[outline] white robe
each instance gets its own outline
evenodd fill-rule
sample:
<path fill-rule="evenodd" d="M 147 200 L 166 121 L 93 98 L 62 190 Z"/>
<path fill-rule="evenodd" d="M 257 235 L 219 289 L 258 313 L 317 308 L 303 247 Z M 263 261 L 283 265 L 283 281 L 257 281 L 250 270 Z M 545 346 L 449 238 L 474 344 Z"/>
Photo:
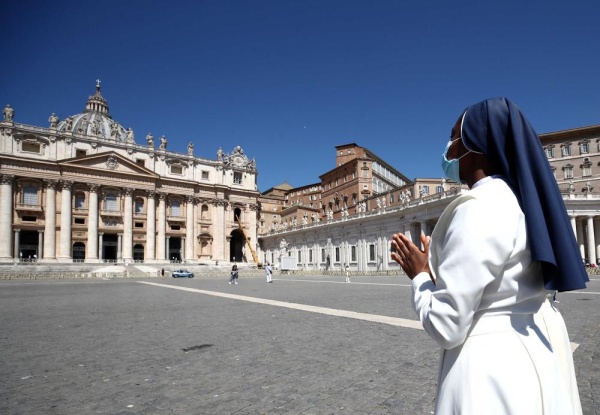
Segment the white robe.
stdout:
<path fill-rule="evenodd" d="M 539 263 L 531 261 L 524 216 L 512 191 L 502 179 L 489 179 L 451 203 L 441 216 L 432 235 L 430 250 L 430 268 L 436 281 L 435 286 L 427 273 L 421 273 L 413 279 L 413 306 L 427 333 L 442 347 L 440 361 L 436 407 L 436 415 L 467 415 L 494 414 L 503 415 L 572 414 L 571 397 L 545 326 L 536 324 L 534 317 L 546 299 Z"/>

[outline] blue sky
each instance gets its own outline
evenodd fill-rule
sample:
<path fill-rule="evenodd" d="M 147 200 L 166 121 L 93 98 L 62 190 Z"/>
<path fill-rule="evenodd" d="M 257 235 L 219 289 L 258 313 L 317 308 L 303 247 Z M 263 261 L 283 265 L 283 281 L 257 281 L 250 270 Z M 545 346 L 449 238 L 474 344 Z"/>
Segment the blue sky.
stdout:
<path fill-rule="evenodd" d="M 259 191 L 263 191 L 286 180 L 295 187 L 319 182 L 319 175 L 335 167 L 335 146 L 352 142 L 368 148 L 410 178 L 441 177 L 440 159 L 452 126 L 465 107 L 488 97 L 507 96 L 522 108 L 539 134 L 600 123 L 600 23 L 600 4 L 597 0 L 569 1 L 375 1 L 226 1 L 59 1 L 6 0 L 0 9 L 0 32 L 3 43 L 0 76 L 0 105 L 12 104 L 17 122 L 45 126 L 52 111 L 63 118 L 81 112 L 99 77 L 112 117 L 135 132 L 137 142 L 142 144 L 147 133 L 167 136 L 169 150 L 185 152 L 189 140 L 195 143 L 195 155 L 214 159 L 219 146 L 227 153 L 239 144 L 257 162 Z"/>

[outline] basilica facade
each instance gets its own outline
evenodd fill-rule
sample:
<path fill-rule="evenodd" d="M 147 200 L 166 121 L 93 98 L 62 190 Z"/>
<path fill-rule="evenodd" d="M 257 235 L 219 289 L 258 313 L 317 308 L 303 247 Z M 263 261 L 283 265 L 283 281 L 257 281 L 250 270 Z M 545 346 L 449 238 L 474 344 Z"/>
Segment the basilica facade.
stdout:
<path fill-rule="evenodd" d="M 156 140 L 149 132 L 142 144 L 138 143 L 131 128 L 127 129 L 113 120 L 98 81 L 95 93 L 89 97 L 83 112 L 61 120 L 54 114 L 50 115 L 48 128 L 18 123 L 18 110 L 8 105 L 3 109 L 3 119 L 0 123 L 0 240 L 0 262 L 30 261 L 43 262 L 140 262 L 157 263 L 171 261 L 193 263 L 212 261 L 252 261 L 256 253 L 257 206 L 256 163 L 248 158 L 239 146 L 228 153 L 219 148 L 214 159 L 198 158 L 194 153 L 194 143 L 190 141 L 186 154 L 167 151 L 168 139 L 162 136 Z"/>

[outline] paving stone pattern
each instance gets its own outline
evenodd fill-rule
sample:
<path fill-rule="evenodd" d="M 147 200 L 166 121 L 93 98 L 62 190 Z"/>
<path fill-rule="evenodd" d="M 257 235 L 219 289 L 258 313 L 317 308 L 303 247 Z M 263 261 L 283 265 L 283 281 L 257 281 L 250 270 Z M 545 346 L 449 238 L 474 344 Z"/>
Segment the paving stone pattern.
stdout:
<path fill-rule="evenodd" d="M 425 415 L 433 412 L 439 349 L 423 331 L 151 286 L 129 279 L 0 281 L 0 414 L 396 414 Z M 273 284 L 267 284 L 260 275 L 240 275 L 240 285 L 227 285 L 228 273 L 220 277 L 185 279 L 153 278 L 145 281 L 388 316 L 416 319 L 410 307 L 410 289 L 404 277 L 353 277 L 350 284 L 343 283 L 344 276 L 276 276 Z M 563 294 L 558 297 L 573 341 L 580 344 L 574 355 L 585 415 L 600 415 L 598 351 L 600 347 L 600 295 Z M 600 280 L 594 279 L 587 290 L 600 292 Z"/>

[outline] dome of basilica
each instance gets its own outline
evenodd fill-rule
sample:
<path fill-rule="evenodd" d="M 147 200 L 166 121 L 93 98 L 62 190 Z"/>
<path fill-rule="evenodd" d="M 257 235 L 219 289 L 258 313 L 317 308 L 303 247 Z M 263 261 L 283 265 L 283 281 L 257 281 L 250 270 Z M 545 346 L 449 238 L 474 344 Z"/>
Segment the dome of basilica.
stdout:
<path fill-rule="evenodd" d="M 59 122 L 57 126 L 57 130 L 63 132 L 69 132 L 106 139 L 110 139 L 118 141 L 127 141 L 129 131 L 132 138 L 134 134 L 123 127 L 110 116 L 107 102 L 100 93 L 100 81 L 97 81 L 96 88 L 96 92 L 88 98 L 85 111 L 82 113 L 71 116 Z"/>

